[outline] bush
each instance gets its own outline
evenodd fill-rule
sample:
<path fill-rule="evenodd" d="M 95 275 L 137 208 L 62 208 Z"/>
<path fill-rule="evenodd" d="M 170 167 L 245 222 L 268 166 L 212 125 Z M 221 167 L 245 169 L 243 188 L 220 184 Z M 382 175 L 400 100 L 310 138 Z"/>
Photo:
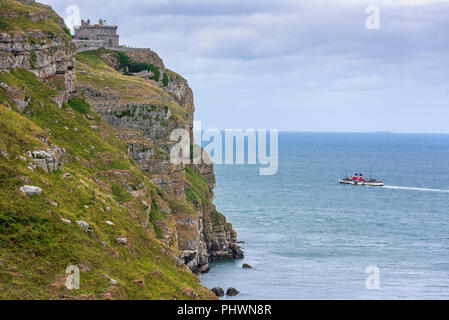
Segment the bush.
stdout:
<path fill-rule="evenodd" d="M 153 75 L 152 79 L 156 81 L 159 81 L 160 77 L 160 71 L 155 65 L 147 63 L 137 62 L 134 61 L 130 58 L 125 53 L 118 51 L 113 51 L 118 55 L 119 63 L 118 70 L 124 70 L 126 75 L 130 75 L 130 73 L 137 73 L 146 70 L 153 73 Z"/>
<path fill-rule="evenodd" d="M 33 49 L 30 54 L 30 64 L 31 68 L 35 69 L 35 65 L 37 61 L 37 56 L 35 51 Z"/>
<path fill-rule="evenodd" d="M 72 108 L 72 109 L 77 111 L 83 114 L 90 112 L 90 106 L 85 100 L 81 98 L 76 97 L 69 100 L 68 103 Z"/>
<path fill-rule="evenodd" d="M 163 86 L 167 87 L 169 83 L 169 79 L 167 73 L 165 73 L 163 74 L 163 78 L 162 82 Z"/>

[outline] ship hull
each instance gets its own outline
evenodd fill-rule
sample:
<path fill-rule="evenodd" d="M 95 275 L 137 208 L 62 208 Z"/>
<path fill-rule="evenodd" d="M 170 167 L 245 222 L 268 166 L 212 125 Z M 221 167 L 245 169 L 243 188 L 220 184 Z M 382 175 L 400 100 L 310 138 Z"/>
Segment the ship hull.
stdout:
<path fill-rule="evenodd" d="M 338 181 L 342 184 L 354 185 L 359 186 L 376 186 L 381 187 L 379 186 L 384 186 L 384 183 L 379 181 L 374 182 L 362 181 L 355 181 L 349 180 L 341 179 Z"/>

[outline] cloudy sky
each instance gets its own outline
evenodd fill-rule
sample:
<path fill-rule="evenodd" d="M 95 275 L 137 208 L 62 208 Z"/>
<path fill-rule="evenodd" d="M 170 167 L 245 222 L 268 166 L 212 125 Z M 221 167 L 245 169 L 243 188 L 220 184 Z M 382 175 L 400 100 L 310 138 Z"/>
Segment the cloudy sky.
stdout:
<path fill-rule="evenodd" d="M 70 5 L 78 5 L 81 17 L 95 21 L 101 18 L 118 25 L 122 45 L 152 48 L 162 57 L 167 67 L 183 75 L 194 90 L 197 111 L 195 119 L 203 121 L 203 128 L 273 128 L 292 131 L 344 131 L 367 132 L 378 131 L 440 133 L 449 133 L 449 1 L 443 0 L 243 0 L 135 0 L 129 1 L 117 0 L 39 0 L 50 5 L 63 17 L 67 18 L 66 8 Z M 366 20 L 373 22 L 366 10 L 368 5 L 377 5 L 379 9 L 379 29 L 366 28 Z"/>

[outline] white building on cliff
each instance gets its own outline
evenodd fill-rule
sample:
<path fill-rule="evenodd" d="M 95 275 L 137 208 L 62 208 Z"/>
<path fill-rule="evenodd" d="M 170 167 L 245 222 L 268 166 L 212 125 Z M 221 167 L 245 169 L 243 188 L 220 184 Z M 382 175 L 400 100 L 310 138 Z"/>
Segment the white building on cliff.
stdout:
<path fill-rule="evenodd" d="M 91 24 L 90 20 L 82 20 L 80 26 L 75 27 L 75 34 L 73 37 L 73 41 L 78 48 L 78 52 L 97 49 L 102 47 L 107 48 L 115 48 L 119 47 L 119 36 L 117 33 L 118 26 L 113 26 L 107 25 L 105 20 L 100 19 L 98 24 Z"/>

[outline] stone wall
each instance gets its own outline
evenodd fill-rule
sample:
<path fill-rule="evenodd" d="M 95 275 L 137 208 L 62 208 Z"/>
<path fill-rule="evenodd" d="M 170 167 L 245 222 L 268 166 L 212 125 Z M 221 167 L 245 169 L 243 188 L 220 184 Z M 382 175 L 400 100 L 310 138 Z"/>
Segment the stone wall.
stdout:
<path fill-rule="evenodd" d="M 76 39 L 72 40 L 73 43 L 76 47 L 77 52 L 81 52 L 99 49 L 100 48 L 109 48 L 107 42 L 103 40 L 74 40 Z"/>

